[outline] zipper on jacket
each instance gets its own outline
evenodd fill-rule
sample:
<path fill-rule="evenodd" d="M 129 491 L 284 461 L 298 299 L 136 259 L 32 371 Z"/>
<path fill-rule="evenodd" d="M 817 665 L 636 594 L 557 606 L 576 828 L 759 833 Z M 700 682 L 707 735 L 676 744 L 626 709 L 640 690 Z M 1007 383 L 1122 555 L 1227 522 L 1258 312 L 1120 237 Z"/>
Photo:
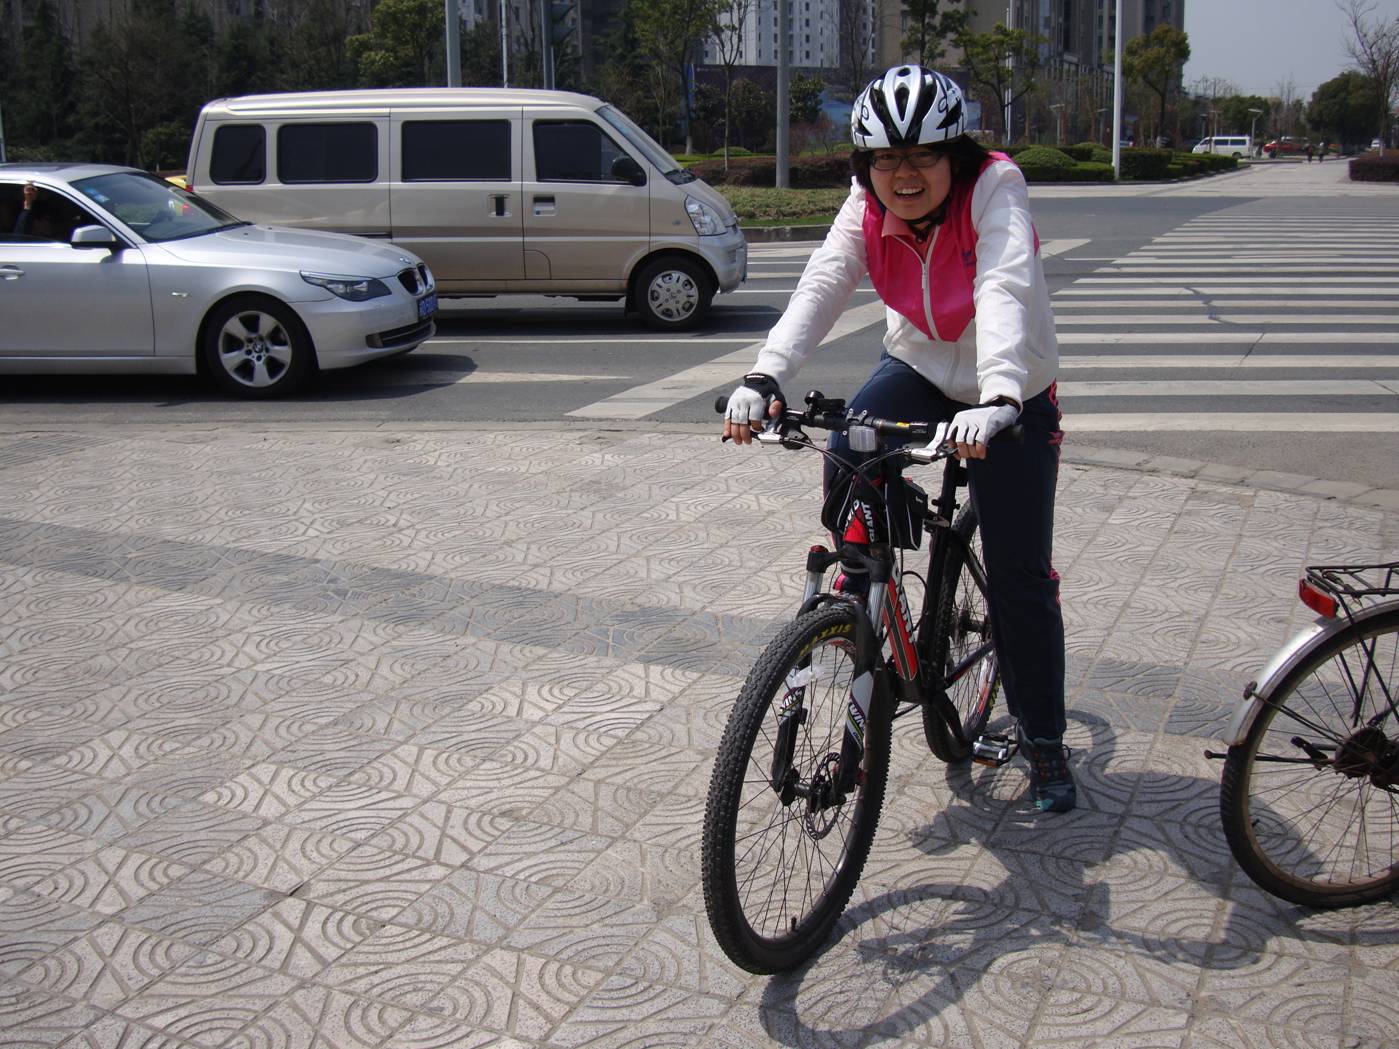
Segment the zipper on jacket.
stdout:
<path fill-rule="evenodd" d="M 936 342 L 943 341 L 938 332 L 931 307 L 930 269 L 937 239 L 940 234 L 941 225 L 934 227 L 932 239 L 929 243 L 927 252 L 925 256 L 919 256 L 918 250 L 900 238 L 896 238 L 919 258 L 922 278 L 922 290 L 924 311 L 929 334 L 931 339 Z"/>

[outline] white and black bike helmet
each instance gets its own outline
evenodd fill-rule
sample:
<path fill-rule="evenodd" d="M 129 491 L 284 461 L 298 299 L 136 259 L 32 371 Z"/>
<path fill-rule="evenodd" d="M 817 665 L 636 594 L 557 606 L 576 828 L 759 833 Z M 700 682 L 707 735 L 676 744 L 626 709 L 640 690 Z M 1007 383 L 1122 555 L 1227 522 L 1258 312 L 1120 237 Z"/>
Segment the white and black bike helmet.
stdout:
<path fill-rule="evenodd" d="M 964 95 L 955 82 L 945 75 L 917 65 L 895 66 L 868 85 L 855 100 L 852 111 L 852 137 L 855 148 L 863 150 L 933 144 L 949 141 L 963 134 L 966 124 Z"/>

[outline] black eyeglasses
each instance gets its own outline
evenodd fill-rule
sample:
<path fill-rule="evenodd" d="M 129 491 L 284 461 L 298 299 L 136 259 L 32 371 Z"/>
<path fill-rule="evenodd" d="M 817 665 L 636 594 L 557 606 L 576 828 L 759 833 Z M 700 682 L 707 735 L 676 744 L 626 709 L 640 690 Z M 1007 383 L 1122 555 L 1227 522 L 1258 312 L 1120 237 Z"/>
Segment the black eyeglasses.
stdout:
<path fill-rule="evenodd" d="M 873 169 L 885 172 L 896 171 L 905 161 L 914 169 L 923 169 L 933 167 L 946 155 L 945 152 L 921 149 L 905 153 L 889 152 L 876 152 L 872 154 L 870 163 Z"/>

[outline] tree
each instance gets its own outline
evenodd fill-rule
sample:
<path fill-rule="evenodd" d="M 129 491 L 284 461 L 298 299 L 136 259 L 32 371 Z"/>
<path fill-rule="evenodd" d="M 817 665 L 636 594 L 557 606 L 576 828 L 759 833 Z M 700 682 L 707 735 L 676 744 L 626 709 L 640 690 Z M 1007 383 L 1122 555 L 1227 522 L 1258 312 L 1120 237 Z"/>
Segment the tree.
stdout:
<path fill-rule="evenodd" d="M 724 170 L 728 170 L 731 123 L 730 109 L 734 67 L 742 56 L 745 41 L 744 29 L 756 5 L 756 0 L 731 0 L 730 4 L 717 13 L 712 29 L 716 52 L 723 70 L 722 113 Z"/>
<path fill-rule="evenodd" d="M 686 153 L 691 151 L 690 125 L 693 116 L 687 75 L 690 57 L 697 43 L 709 35 L 727 0 L 635 0 L 635 22 L 638 39 L 643 51 L 654 59 L 658 99 L 668 97 L 669 91 L 662 79 L 668 74 L 674 80 L 671 86 L 678 93 L 686 131 Z"/>
<path fill-rule="evenodd" d="M 982 101 L 994 100 L 988 108 L 1002 114 L 1003 141 L 1010 142 L 1011 134 L 1007 114 L 1015 102 L 1038 88 L 1037 76 L 1041 67 L 1040 46 L 1046 42 L 1044 38 L 1022 29 L 1009 29 L 999 22 L 987 33 L 973 33 L 964 28 L 956 40 L 962 51 L 970 85 L 982 95 Z"/>
<path fill-rule="evenodd" d="M 760 149 L 765 145 L 767 132 L 775 126 L 775 106 L 773 98 L 756 82 L 747 78 L 741 78 L 733 85 L 732 100 L 732 114 L 739 137 L 739 145 L 752 149 Z"/>
<path fill-rule="evenodd" d="M 1265 97 L 1253 95 L 1234 95 L 1224 100 L 1219 108 L 1221 123 L 1221 132 L 1230 132 L 1238 134 L 1248 133 L 1259 127 L 1266 128 L 1271 120 L 1272 102 Z M 1256 114 L 1250 110 L 1261 110 Z"/>
<path fill-rule="evenodd" d="M 444 37 L 444 5 L 434 0 L 382 0 L 372 13 L 370 32 L 351 37 L 348 42 L 349 52 L 358 70 L 361 85 L 381 87 L 422 86 L 446 82 L 441 44 Z"/>
<path fill-rule="evenodd" d="M 791 78 L 788 91 L 789 115 L 791 122 L 801 124 L 815 124 L 820 114 L 821 96 L 825 89 L 825 83 L 819 76 L 796 73 Z"/>
<path fill-rule="evenodd" d="M 1158 135 L 1166 135 L 1168 104 L 1172 93 L 1178 89 L 1183 64 L 1191 55 L 1187 34 L 1168 23 L 1161 22 L 1150 33 L 1134 38 L 1126 42 L 1123 61 L 1123 74 L 1130 80 L 1140 82 L 1159 99 Z"/>
<path fill-rule="evenodd" d="M 1381 93 L 1374 81 L 1369 77 L 1355 71 L 1347 71 L 1319 86 L 1306 110 L 1306 119 L 1316 133 L 1345 145 L 1351 145 L 1367 141 L 1372 135 L 1374 115 Z"/>
<path fill-rule="evenodd" d="M 1347 44 L 1347 51 L 1358 67 L 1373 83 L 1376 96 L 1377 125 L 1382 151 L 1389 136 L 1389 118 L 1399 92 L 1399 14 L 1385 20 L 1368 21 L 1368 17 L 1374 6 L 1369 0 L 1338 0 L 1338 6 L 1349 19 L 1354 36 Z M 1346 140 L 1357 143 L 1361 139 Z"/>
<path fill-rule="evenodd" d="M 0 95 L 5 101 L 6 136 L 12 151 L 32 156 L 35 149 L 54 147 L 71 139 L 76 131 L 75 67 L 68 36 L 60 23 L 57 11 L 48 0 L 40 0 L 31 19 L 19 35 L 10 72 L 0 84 Z"/>
<path fill-rule="evenodd" d="M 875 7 L 871 0 L 839 0 L 838 11 L 838 42 L 841 65 L 840 74 L 853 95 L 863 89 L 871 78 L 872 57 L 875 51 Z"/>
<path fill-rule="evenodd" d="M 936 66 L 946 53 L 945 43 L 956 39 L 967 28 L 968 16 L 966 9 L 941 11 L 942 0 L 906 0 L 905 6 L 907 30 L 901 42 L 904 54 L 922 66 Z"/>

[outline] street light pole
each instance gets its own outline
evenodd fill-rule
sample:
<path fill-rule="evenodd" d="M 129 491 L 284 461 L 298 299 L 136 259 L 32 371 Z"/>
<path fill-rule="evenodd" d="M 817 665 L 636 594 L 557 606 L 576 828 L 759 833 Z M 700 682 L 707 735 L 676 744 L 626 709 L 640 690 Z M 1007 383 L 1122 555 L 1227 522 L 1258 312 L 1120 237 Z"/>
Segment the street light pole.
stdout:
<path fill-rule="evenodd" d="M 460 30 L 460 15 L 457 5 L 457 0 L 445 0 L 446 62 L 447 87 L 460 87 L 461 83 L 459 34 Z"/>
<path fill-rule="evenodd" d="M 1055 111 L 1056 119 L 1056 145 L 1062 145 L 1063 132 L 1063 111 L 1065 107 L 1065 103 L 1054 103 L 1048 107 Z"/>
<path fill-rule="evenodd" d="M 1262 109 L 1249 107 L 1248 111 L 1253 115 L 1251 122 L 1250 139 L 1250 152 L 1257 156 L 1257 148 L 1255 144 L 1255 139 L 1256 123 L 1258 116 L 1264 113 Z"/>
<path fill-rule="evenodd" d="M 1116 0 L 1115 11 L 1114 82 L 1112 152 L 1112 161 L 1115 178 L 1120 178 L 1121 160 L 1121 143 L 1120 132 L 1122 121 L 1123 88 L 1122 79 L 1122 67 L 1124 50 L 1123 21 L 1123 0 Z"/>

